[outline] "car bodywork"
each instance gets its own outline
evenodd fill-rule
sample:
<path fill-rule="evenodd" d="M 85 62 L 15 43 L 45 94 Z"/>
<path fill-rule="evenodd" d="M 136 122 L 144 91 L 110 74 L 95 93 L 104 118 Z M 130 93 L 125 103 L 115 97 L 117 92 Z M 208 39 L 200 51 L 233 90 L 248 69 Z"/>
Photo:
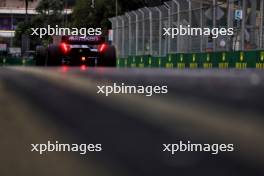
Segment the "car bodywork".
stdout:
<path fill-rule="evenodd" d="M 89 36 L 85 37 L 77 36 L 62 36 L 53 39 L 53 43 L 48 46 L 49 47 L 38 46 L 36 50 L 36 61 L 37 65 L 79 65 L 100 66 L 116 66 L 116 52 L 115 47 L 109 44 L 105 41 L 104 37 L 100 36 Z"/>

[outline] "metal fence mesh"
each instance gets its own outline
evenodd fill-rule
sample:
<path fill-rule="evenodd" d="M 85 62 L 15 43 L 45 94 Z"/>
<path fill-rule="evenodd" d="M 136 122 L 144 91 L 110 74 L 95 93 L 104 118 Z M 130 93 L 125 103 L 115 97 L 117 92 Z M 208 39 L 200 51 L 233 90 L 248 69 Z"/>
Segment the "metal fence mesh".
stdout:
<path fill-rule="evenodd" d="M 217 0 L 207 1 L 181 0 L 173 0 L 164 3 L 163 5 L 155 7 L 145 7 L 134 11 L 128 12 L 121 16 L 114 17 L 110 19 L 113 31 L 113 43 L 117 49 L 119 57 L 123 57 L 143 55 L 161 56 L 165 56 L 169 53 L 185 53 L 198 52 L 221 51 L 244 50 L 254 50 L 263 48 L 263 18 L 264 0 L 244 0 L 238 1 L 230 0 L 218 2 Z M 163 28 L 178 28 L 181 26 L 186 28 L 190 27 L 195 28 L 227 28 L 234 28 L 234 35 L 230 36 L 220 35 L 216 38 L 206 35 L 178 35 L 174 38 L 163 35 L 164 31 Z M 235 15 L 238 10 L 243 11 L 243 19 L 237 20 Z"/>

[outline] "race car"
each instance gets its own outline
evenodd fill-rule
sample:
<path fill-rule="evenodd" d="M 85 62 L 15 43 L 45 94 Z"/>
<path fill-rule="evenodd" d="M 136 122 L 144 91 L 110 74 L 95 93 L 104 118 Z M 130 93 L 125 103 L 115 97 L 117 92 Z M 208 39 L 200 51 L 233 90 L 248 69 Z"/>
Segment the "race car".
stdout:
<path fill-rule="evenodd" d="M 104 37 L 100 36 L 89 36 L 85 37 L 79 36 L 62 36 L 60 37 L 53 38 L 53 43 L 47 47 L 41 46 L 37 46 L 36 51 L 36 66 L 42 66 L 47 65 L 47 66 L 70 65 L 80 65 L 97 66 L 101 66 L 112 67 L 116 66 L 116 51 L 114 46 L 106 43 Z"/>

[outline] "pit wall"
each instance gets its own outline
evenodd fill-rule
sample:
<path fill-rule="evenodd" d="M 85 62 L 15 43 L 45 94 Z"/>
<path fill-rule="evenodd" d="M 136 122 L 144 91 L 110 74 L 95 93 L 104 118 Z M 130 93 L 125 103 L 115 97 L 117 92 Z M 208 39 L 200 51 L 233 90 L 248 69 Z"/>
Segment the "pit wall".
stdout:
<path fill-rule="evenodd" d="M 264 51 L 238 51 L 236 52 L 221 52 L 199 53 L 189 53 L 169 54 L 165 57 L 141 56 L 130 56 L 127 58 L 119 58 L 117 62 L 117 67 L 124 68 L 176 68 L 180 69 L 191 68 L 193 69 L 198 68 L 202 68 L 206 69 L 215 68 L 225 69 L 230 68 L 242 69 L 251 68 L 264 69 Z"/>

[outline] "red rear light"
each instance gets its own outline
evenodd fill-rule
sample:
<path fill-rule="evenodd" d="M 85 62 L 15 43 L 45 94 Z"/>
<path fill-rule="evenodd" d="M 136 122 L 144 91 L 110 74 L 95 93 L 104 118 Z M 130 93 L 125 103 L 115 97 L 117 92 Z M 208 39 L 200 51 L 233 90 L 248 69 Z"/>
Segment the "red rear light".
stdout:
<path fill-rule="evenodd" d="M 99 48 L 99 52 L 104 52 L 107 46 L 106 44 L 102 44 Z"/>
<path fill-rule="evenodd" d="M 61 43 L 61 48 L 64 54 L 67 54 L 70 50 L 70 46 L 69 45 L 65 43 Z"/>

